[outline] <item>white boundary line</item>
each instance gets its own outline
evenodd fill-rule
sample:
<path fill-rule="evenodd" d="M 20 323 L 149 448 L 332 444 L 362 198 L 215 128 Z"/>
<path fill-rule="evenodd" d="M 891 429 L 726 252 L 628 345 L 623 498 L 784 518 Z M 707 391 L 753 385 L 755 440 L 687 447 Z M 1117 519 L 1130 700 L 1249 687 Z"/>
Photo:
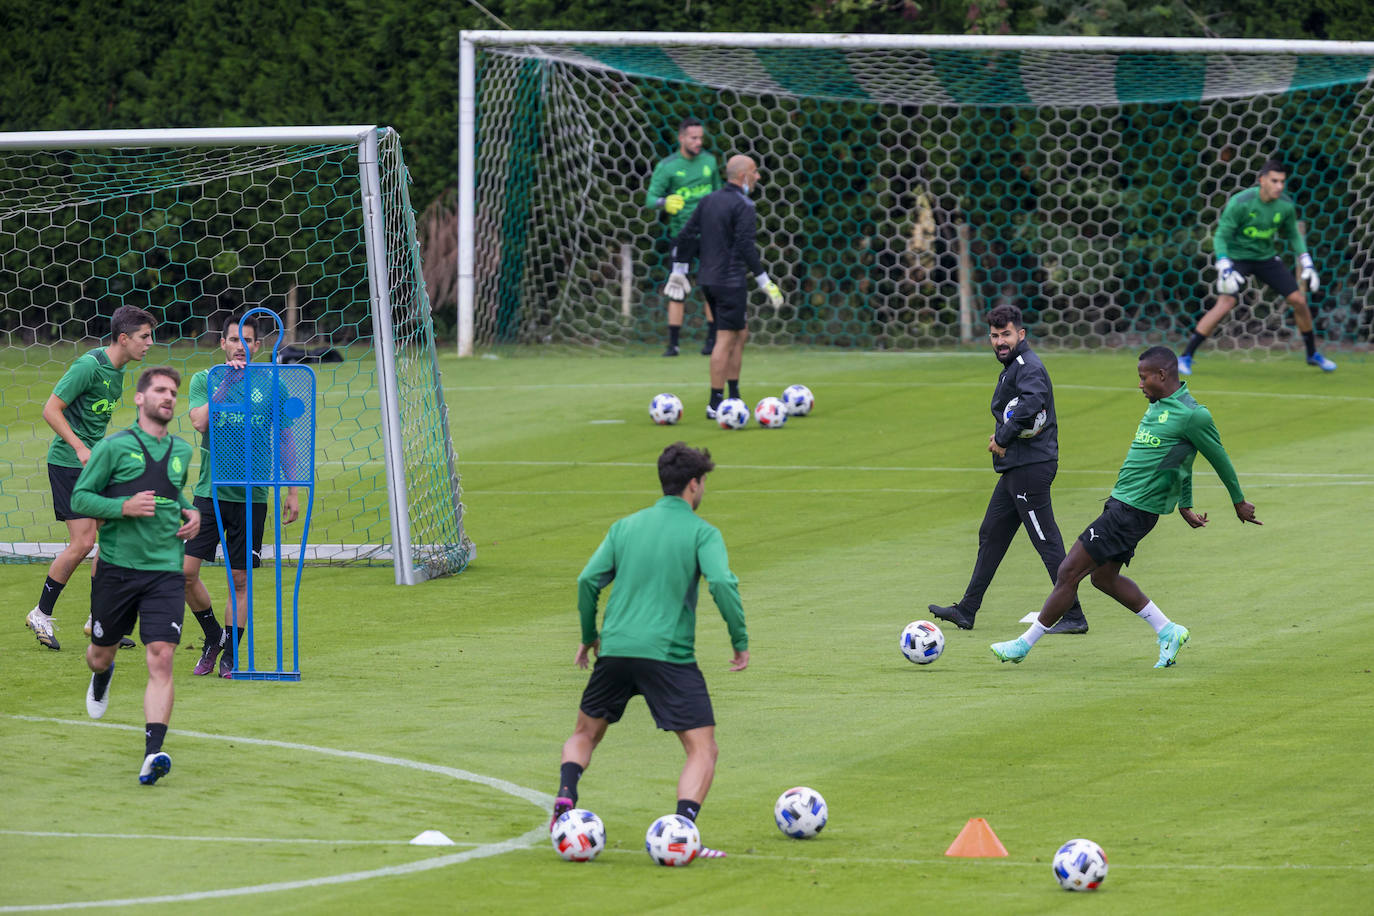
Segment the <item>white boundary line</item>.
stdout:
<path fill-rule="evenodd" d="M 531 847 L 547 838 L 547 828 L 541 825 L 518 837 L 484 845 L 461 852 L 378 869 L 305 879 L 170 895 L 48 904 L 0 906 L 0 913 L 49 911 L 106 907 L 121 907 L 184 902 L 242 896 L 334 885 L 422 872 Z M 455 768 L 386 756 L 275 740 L 229 736 L 175 729 L 168 734 L 183 737 L 216 740 L 305 752 L 395 766 L 448 776 L 460 780 L 476 783 L 525 800 L 545 809 L 551 808 L 554 797 L 504 780 Z M 119 724 L 6 714 L 9 719 L 30 722 L 102 728 L 142 732 L 142 727 Z"/>
<path fill-rule="evenodd" d="M 183 835 L 140 834 L 50 831 L 32 831 L 0 829 L 0 835 L 40 838 L 121 839 L 182 842 L 324 845 L 338 846 L 349 845 L 368 845 L 409 846 L 410 840 L 360 840 L 305 838 L 237 837 Z M 452 845 L 466 847 L 479 847 L 480 843 L 450 841 Z"/>

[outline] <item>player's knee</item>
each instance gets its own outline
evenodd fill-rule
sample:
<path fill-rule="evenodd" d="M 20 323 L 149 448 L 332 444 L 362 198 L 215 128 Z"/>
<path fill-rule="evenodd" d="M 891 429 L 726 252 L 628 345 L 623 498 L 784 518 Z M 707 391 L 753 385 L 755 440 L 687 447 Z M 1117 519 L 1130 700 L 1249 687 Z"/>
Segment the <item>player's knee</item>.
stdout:
<path fill-rule="evenodd" d="M 1099 590 L 1109 594 L 1113 592 L 1115 587 L 1117 576 L 1116 570 L 1105 567 L 1099 567 L 1091 573 L 1091 579 L 1093 586 Z"/>
<path fill-rule="evenodd" d="M 72 532 L 69 544 L 67 549 L 78 561 L 85 558 L 95 546 L 97 538 L 96 531 L 88 531 L 82 530 Z"/>

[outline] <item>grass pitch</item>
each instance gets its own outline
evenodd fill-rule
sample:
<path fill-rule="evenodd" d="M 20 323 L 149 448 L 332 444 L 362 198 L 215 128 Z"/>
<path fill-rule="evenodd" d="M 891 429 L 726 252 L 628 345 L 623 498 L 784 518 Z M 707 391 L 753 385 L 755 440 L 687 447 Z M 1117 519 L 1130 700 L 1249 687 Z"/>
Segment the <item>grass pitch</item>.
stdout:
<path fill-rule="evenodd" d="M 993 475 L 985 448 L 996 362 L 983 350 L 963 354 L 881 355 L 749 351 L 743 389 L 750 402 L 800 381 L 817 393 L 816 412 L 779 430 L 722 431 L 704 420 L 705 359 L 644 357 L 446 360 L 443 369 L 477 561 L 463 575 L 403 590 L 387 568 L 305 570 L 301 684 L 235 683 L 191 676 L 200 632 L 188 615 L 168 749 L 175 767 L 155 788 L 140 788 L 142 648 L 121 654 L 107 717 L 97 726 L 85 718 L 81 627 L 90 587 L 80 571 L 58 605 L 62 652 L 41 649 L 21 623 L 42 582 L 43 566 L 0 567 L 5 624 L 0 627 L 0 911 L 109 900 L 163 912 L 646 912 L 668 906 L 694 912 L 1064 912 L 1366 912 L 1374 884 L 1369 717 L 1371 695 L 1368 507 L 1374 503 L 1374 408 L 1368 363 L 1350 358 L 1328 377 L 1292 358 L 1259 362 L 1210 353 L 1189 386 L 1212 411 L 1263 527 L 1240 526 L 1206 461 L 1197 461 L 1196 503 L 1212 520 L 1202 531 L 1165 517 L 1143 544 L 1129 574 L 1193 636 L 1175 668 L 1157 671 L 1150 628 L 1084 584 L 1089 635 L 1045 638 L 1022 666 L 998 664 L 987 644 L 1018 635 L 1050 585 L 1026 540 L 1013 544 L 972 632 L 947 627 L 945 656 L 920 669 L 898 654 L 901 627 L 962 594 Z M 610 848 L 587 866 L 562 863 L 541 834 L 584 675 L 571 665 L 578 638 L 574 577 L 613 520 L 656 499 L 655 456 L 677 438 L 710 447 L 717 462 L 701 512 L 723 530 L 745 599 L 753 664 L 732 675 L 725 629 L 708 597 L 699 606 L 698 656 L 715 698 L 721 759 L 700 823 L 705 840 L 731 857 L 669 871 L 643 855 L 643 830 L 672 807 L 681 750 L 637 702 L 609 733 L 582 782 L 582 803 L 606 821 Z M 1044 354 L 1055 383 L 1062 435 L 1055 510 L 1067 541 L 1096 516 L 1146 405 L 1135 387 L 1135 352 Z M 1080 835 L 1102 844 L 1112 864 L 1104 889 L 1088 896 L 1060 892 L 1048 867 L 1057 845 Z M 773 799 L 798 783 L 818 788 L 830 805 L 830 824 L 815 841 L 789 841 L 772 826 Z M 956 860 L 942 854 L 968 818 L 985 816 L 1011 854 L 1006 859 Z M 688 411 L 679 427 L 653 427 L 646 406 L 659 390 L 679 394 Z M 422 849 L 406 842 L 424 829 L 440 829 L 460 846 Z M 218 608 L 224 604 L 222 569 L 207 573 Z"/>

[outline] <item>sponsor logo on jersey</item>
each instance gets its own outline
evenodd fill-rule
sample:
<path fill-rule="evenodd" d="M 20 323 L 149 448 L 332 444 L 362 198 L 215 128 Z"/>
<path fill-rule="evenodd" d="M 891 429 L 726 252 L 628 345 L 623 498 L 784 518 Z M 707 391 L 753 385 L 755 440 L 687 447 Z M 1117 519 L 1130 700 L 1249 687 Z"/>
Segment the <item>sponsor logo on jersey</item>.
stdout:
<path fill-rule="evenodd" d="M 1134 442 L 1151 447 L 1157 447 L 1161 445 L 1162 440 L 1158 436 L 1150 433 L 1142 423 L 1138 428 L 1134 437 Z"/>
<path fill-rule="evenodd" d="M 103 398 L 92 403 L 89 409 L 91 413 L 109 415 L 114 413 L 120 404 L 120 399 L 109 400 L 108 398 Z"/>
<path fill-rule="evenodd" d="M 1157 418 L 1156 417 L 1156 422 L 1162 424 L 1167 422 L 1169 415 L 1169 410 L 1164 410 L 1166 411 L 1161 412 Z"/>

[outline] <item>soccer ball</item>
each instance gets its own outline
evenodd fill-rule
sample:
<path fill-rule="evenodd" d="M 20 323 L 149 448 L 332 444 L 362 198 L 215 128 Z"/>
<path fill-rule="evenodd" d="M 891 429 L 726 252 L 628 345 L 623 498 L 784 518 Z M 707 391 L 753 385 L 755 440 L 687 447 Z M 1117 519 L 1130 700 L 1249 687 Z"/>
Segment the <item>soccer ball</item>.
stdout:
<path fill-rule="evenodd" d="M 754 415 L 761 427 L 768 428 L 781 428 L 787 420 L 788 414 L 782 401 L 774 397 L 766 397 L 759 401 L 754 410 Z"/>
<path fill-rule="evenodd" d="M 1108 871 L 1107 856 L 1100 846 L 1089 840 L 1080 838 L 1068 841 L 1055 854 L 1053 860 L 1053 872 L 1062 888 L 1072 891 L 1087 891 L 1097 889 L 1106 878 Z"/>
<path fill-rule="evenodd" d="M 795 787 L 784 792 L 776 801 L 774 811 L 775 821 L 780 831 L 791 838 L 804 839 L 815 837 L 825 826 L 828 819 L 828 809 L 825 801 L 819 793 L 809 787 Z"/>
<path fill-rule="evenodd" d="M 698 829 L 692 820 L 676 814 L 660 817 L 651 824 L 646 834 L 645 843 L 647 853 L 657 864 L 672 867 L 689 865 L 701 851 L 701 841 Z"/>
<path fill-rule="evenodd" d="M 789 415 L 802 416 L 809 414 L 814 406 L 814 395 L 805 385 L 795 384 L 789 386 L 784 390 L 781 399 Z"/>
<path fill-rule="evenodd" d="M 551 841 L 554 848 L 564 860 L 575 862 L 592 861 L 605 847 L 605 828 L 599 817 L 589 810 L 574 808 L 561 814 L 554 822 L 551 828 Z"/>
<path fill-rule="evenodd" d="M 722 429 L 740 429 L 746 426 L 749 420 L 750 414 L 748 406 L 741 398 L 730 398 L 722 401 L 717 408 L 717 421 Z"/>
<path fill-rule="evenodd" d="M 1032 428 L 1022 430 L 1019 435 L 1022 438 L 1030 438 L 1038 434 L 1044 427 L 1047 417 L 1047 411 L 1043 409 L 1037 413 Z M 1009 419 L 1019 402 L 1019 398 L 1013 397 L 1006 405 L 1002 413 L 1001 422 L 1005 423 Z"/>
<path fill-rule="evenodd" d="M 679 421 L 684 411 L 683 404 L 678 397 L 670 393 L 657 394 L 652 400 L 649 409 L 650 416 L 657 425 L 673 425 Z"/>
<path fill-rule="evenodd" d="M 939 627 L 930 621 L 918 620 L 907 625 L 902 632 L 900 639 L 900 648 L 903 655 L 910 661 L 919 665 L 929 664 L 939 658 L 944 649 L 944 636 Z"/>

